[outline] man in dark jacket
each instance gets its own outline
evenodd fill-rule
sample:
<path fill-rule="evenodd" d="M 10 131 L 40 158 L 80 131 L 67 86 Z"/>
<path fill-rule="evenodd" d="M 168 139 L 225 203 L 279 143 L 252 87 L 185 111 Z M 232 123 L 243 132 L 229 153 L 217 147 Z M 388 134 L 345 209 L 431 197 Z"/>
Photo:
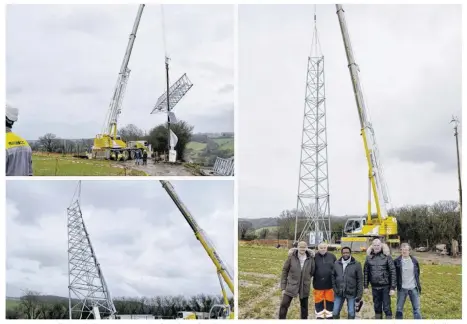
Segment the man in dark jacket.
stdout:
<path fill-rule="evenodd" d="M 336 259 L 335 255 L 327 251 L 327 244 L 322 243 L 318 245 L 318 252 L 315 257 L 315 271 L 313 277 L 314 298 L 316 319 L 322 319 L 327 318 L 332 319 L 333 315 L 332 315 L 334 304 L 334 294 L 332 282 L 332 277 L 334 265 Z"/>
<path fill-rule="evenodd" d="M 397 283 L 395 266 L 390 253 L 389 247 L 378 239 L 374 239 L 371 246 L 367 249 L 367 255 L 364 266 L 364 289 L 365 293 L 368 293 L 368 287 L 371 283 L 375 315 L 375 319 L 382 319 L 382 313 L 384 312 L 386 316 L 386 319 L 392 319 L 391 303 L 390 296 L 394 295 Z"/>
<path fill-rule="evenodd" d="M 283 267 L 281 279 L 282 301 L 280 305 L 279 315 L 279 319 L 286 319 L 288 309 L 293 298 L 298 296 L 300 301 L 301 311 L 301 319 L 308 319 L 308 300 L 310 292 L 311 280 L 315 268 L 314 259 L 314 254 L 312 250 L 308 250 L 306 242 L 300 241 L 297 249 L 292 249 L 289 253 L 288 257 Z"/>
<path fill-rule="evenodd" d="M 334 301 L 333 318 L 335 319 L 339 319 L 341 310 L 345 300 L 347 301 L 348 319 L 355 319 L 355 305 L 362 299 L 363 289 L 363 274 L 361 264 L 351 256 L 351 250 L 348 246 L 341 249 L 342 257 L 335 262 L 333 272 L 332 280 L 335 297 Z"/>
<path fill-rule="evenodd" d="M 395 259 L 394 264 L 395 264 L 397 281 L 397 302 L 396 319 L 403 319 L 403 309 L 407 296 L 409 296 L 412 306 L 414 319 L 421 319 L 420 302 L 421 287 L 420 280 L 420 268 L 418 260 L 414 257 L 410 255 L 410 245 L 404 242 L 401 246 L 401 256 Z"/>

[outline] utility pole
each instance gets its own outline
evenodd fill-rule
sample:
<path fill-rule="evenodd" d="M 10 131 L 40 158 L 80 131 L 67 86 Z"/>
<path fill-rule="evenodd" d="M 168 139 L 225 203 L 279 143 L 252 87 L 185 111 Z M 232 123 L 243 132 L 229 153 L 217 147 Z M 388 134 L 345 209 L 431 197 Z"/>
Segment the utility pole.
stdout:
<path fill-rule="evenodd" d="M 458 176 L 459 194 L 460 215 L 461 219 L 461 224 L 462 222 L 462 190 L 461 179 L 460 158 L 459 148 L 458 135 L 458 128 L 459 122 L 458 118 L 453 116 L 451 122 L 452 123 L 454 123 L 454 135 L 456 139 L 456 143 L 457 161 Z"/>
<path fill-rule="evenodd" d="M 166 55 L 165 59 L 166 73 L 166 89 L 167 87 L 166 93 L 167 99 L 166 97 L 167 105 L 167 118 L 168 138 L 168 149 L 167 154 L 168 152 L 167 159 L 169 159 L 170 153 L 170 141 L 171 137 L 170 130 L 170 110 L 169 91 L 169 59 Z"/>

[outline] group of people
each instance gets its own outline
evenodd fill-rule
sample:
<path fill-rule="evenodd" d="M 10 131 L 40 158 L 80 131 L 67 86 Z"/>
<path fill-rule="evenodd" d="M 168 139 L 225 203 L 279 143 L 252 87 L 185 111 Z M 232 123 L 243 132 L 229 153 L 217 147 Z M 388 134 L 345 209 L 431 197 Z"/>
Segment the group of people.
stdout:
<path fill-rule="evenodd" d="M 135 165 L 147 165 L 147 159 L 148 155 L 146 150 L 142 150 L 144 151 L 142 153 L 139 149 L 135 151 Z"/>
<path fill-rule="evenodd" d="M 396 319 L 402 319 L 404 306 L 408 296 L 412 305 L 414 319 L 421 319 L 420 302 L 421 287 L 420 280 L 420 265 L 416 258 L 410 254 L 410 246 L 406 243 L 401 244 L 400 249 L 401 255 L 393 260 L 390 254 L 389 247 L 378 239 L 374 239 L 368 249 L 363 267 L 352 255 L 352 250 L 348 247 L 341 248 L 341 256 L 338 260 L 335 255 L 327 251 L 327 244 L 323 243 L 318 245 L 318 254 L 308 248 L 307 242 L 300 241 L 297 246 L 289 250 L 288 257 L 284 264 L 281 279 L 282 300 L 279 311 L 279 319 L 286 319 L 291 302 L 295 297 L 299 297 L 301 319 L 308 319 L 308 302 L 312 283 L 316 319 L 340 319 L 340 315 L 344 302 L 347 301 L 347 309 L 348 319 L 354 319 L 363 304 L 362 298 L 364 293 L 368 295 L 370 285 L 373 301 L 375 319 L 383 319 L 383 312 L 386 319 L 393 319 L 393 314 L 391 308 L 391 297 L 397 293 L 397 302 Z"/>

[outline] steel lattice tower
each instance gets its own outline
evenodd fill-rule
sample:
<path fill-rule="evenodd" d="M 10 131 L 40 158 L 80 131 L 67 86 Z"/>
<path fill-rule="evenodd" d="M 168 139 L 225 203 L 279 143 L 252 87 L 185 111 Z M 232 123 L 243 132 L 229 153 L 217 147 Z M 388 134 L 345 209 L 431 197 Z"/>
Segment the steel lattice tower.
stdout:
<path fill-rule="evenodd" d="M 331 242 L 331 236 L 328 171 L 325 92 L 324 57 L 321 52 L 316 23 L 316 10 L 315 8 L 314 21 L 314 31 L 313 35 L 311 53 L 308 59 L 306 88 L 303 123 L 299 178 L 297 202 L 297 209 L 295 229 L 295 241 L 297 241 L 297 232 L 300 219 L 304 219 L 305 225 L 299 236 L 298 240 L 306 240 L 307 234 L 309 244 L 317 244 L 323 241 Z"/>
<path fill-rule="evenodd" d="M 71 320 L 74 314 L 78 315 L 80 319 L 89 319 L 93 314 L 95 319 L 99 319 L 101 314 L 108 316 L 115 314 L 116 310 L 94 250 L 82 216 L 80 205 L 80 201 L 81 181 L 79 183 L 71 204 L 67 209 L 68 223 L 68 254 L 69 292 L 69 315 Z"/>

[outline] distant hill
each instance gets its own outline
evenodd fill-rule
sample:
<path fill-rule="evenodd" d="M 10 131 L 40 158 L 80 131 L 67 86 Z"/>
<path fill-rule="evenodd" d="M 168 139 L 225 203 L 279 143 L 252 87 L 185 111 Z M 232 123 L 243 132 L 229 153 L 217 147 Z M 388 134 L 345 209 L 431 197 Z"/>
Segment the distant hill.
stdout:
<path fill-rule="evenodd" d="M 68 303 L 68 297 L 64 297 L 51 295 L 39 295 L 41 296 L 37 296 L 37 299 L 42 302 L 47 303 Z M 19 306 L 21 299 L 18 297 L 11 297 L 7 296 L 6 299 L 6 309 L 12 309 L 18 306 Z M 72 304 L 79 302 L 77 301 L 79 300 L 73 299 Z"/>
<path fill-rule="evenodd" d="M 258 229 L 266 227 L 273 227 L 278 226 L 278 222 L 276 218 L 259 218 L 253 219 L 243 218 L 239 218 L 239 221 L 244 221 L 252 223 L 253 229 Z"/>
<path fill-rule="evenodd" d="M 60 302 L 64 301 L 68 302 L 68 297 L 64 297 L 52 295 L 40 295 L 36 297 L 41 301 L 54 302 Z M 21 300 L 20 297 L 12 297 L 6 296 L 7 301 L 8 300 L 19 301 Z"/>

